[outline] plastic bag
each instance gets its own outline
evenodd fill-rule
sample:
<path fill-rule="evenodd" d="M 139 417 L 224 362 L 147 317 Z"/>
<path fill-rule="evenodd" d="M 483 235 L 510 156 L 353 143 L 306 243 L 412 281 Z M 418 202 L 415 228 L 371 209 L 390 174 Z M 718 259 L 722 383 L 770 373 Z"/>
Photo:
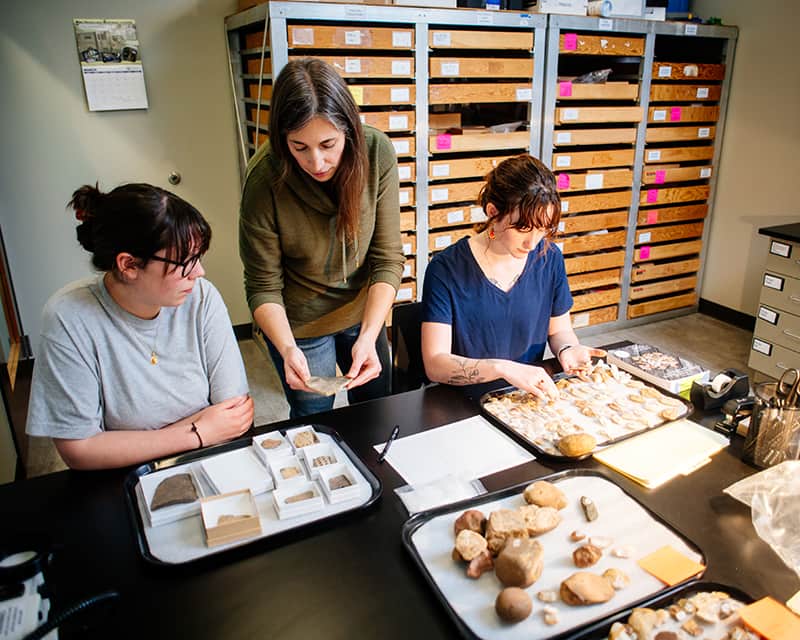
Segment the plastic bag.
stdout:
<path fill-rule="evenodd" d="M 608 68 L 607 69 L 595 70 L 579 76 L 571 81 L 575 84 L 592 84 L 605 83 L 612 71 L 612 69 Z"/>
<path fill-rule="evenodd" d="M 758 535 L 773 548 L 786 565 L 800 577 L 800 537 L 797 532 L 800 521 L 800 461 L 791 459 L 741 480 L 726 488 L 724 492 L 751 507 L 753 524 Z"/>

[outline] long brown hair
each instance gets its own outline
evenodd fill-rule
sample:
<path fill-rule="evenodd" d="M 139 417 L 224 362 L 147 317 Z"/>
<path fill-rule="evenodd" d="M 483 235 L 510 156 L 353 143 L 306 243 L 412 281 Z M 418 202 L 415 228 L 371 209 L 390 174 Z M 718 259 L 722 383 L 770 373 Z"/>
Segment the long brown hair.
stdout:
<path fill-rule="evenodd" d="M 366 143 L 357 105 L 346 84 L 333 67 L 321 60 L 313 58 L 304 58 L 289 62 L 281 71 L 274 83 L 271 104 L 269 127 L 272 152 L 278 162 L 280 169 L 277 187 L 281 187 L 296 164 L 288 148 L 287 135 L 303 127 L 315 117 L 323 117 L 346 136 L 342 157 L 332 179 L 338 201 L 337 232 L 350 240 L 357 235 L 361 203 L 361 198 L 366 185 L 367 163 Z"/>
<path fill-rule="evenodd" d="M 482 188 L 477 201 L 486 211 L 489 202 L 498 209 L 498 215 L 479 224 L 476 228 L 479 232 L 485 230 L 494 222 L 499 222 L 518 210 L 519 218 L 512 226 L 518 230 L 542 229 L 546 231 L 545 239 L 552 240 L 558 231 L 561 211 L 561 202 L 554 174 L 539 160 L 527 154 L 523 154 L 505 160 L 486 176 L 486 183 Z"/>

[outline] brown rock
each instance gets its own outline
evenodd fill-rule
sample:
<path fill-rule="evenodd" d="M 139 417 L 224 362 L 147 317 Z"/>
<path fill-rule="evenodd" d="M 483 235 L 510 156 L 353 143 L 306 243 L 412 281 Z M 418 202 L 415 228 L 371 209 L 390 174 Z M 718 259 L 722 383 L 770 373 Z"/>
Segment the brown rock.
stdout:
<path fill-rule="evenodd" d="M 471 560 L 468 565 L 466 573 L 468 577 L 475 579 L 479 578 L 484 572 L 491 571 L 494 567 L 494 563 L 493 558 L 490 552 L 486 550 Z"/>
<path fill-rule="evenodd" d="M 195 485 L 190 474 L 186 473 L 182 473 L 173 475 L 161 481 L 156 488 L 150 506 L 151 511 L 172 505 L 188 503 L 194 502 L 198 497 Z"/>
<path fill-rule="evenodd" d="M 602 556 L 602 550 L 599 548 L 591 544 L 586 544 L 577 548 L 573 553 L 573 561 L 576 567 L 581 568 L 585 568 L 596 564 Z"/>
<path fill-rule="evenodd" d="M 523 494 L 525 501 L 529 504 L 533 504 L 542 507 L 551 507 L 559 510 L 565 508 L 568 503 L 566 496 L 557 486 L 550 482 L 546 481 L 537 481 L 527 486 Z"/>
<path fill-rule="evenodd" d="M 541 575 L 543 568 L 543 549 L 539 541 L 528 539 L 510 539 L 495 561 L 495 574 L 502 584 L 508 587 L 517 587 L 526 588 L 533 584 Z"/>
<path fill-rule="evenodd" d="M 528 617 L 532 610 L 532 600 L 525 590 L 514 587 L 509 587 L 500 592 L 495 603 L 496 612 L 501 619 L 507 622 L 514 623 L 520 622 Z"/>
<path fill-rule="evenodd" d="M 561 583 L 560 594 L 562 601 L 569 605 L 576 606 L 593 604 L 605 602 L 611 599 L 615 592 L 609 581 L 601 576 L 587 572 L 576 572 Z"/>
<path fill-rule="evenodd" d="M 562 454 L 568 457 L 578 457 L 592 452 L 597 444 L 596 439 L 591 435 L 586 433 L 570 434 L 562 438 L 557 443 L 557 448 Z"/>
<path fill-rule="evenodd" d="M 486 523 L 486 519 L 484 515 L 481 511 L 474 509 L 470 509 L 461 514 L 456 520 L 454 524 L 454 534 L 457 536 L 461 530 L 468 529 L 482 535 L 485 533 Z"/>

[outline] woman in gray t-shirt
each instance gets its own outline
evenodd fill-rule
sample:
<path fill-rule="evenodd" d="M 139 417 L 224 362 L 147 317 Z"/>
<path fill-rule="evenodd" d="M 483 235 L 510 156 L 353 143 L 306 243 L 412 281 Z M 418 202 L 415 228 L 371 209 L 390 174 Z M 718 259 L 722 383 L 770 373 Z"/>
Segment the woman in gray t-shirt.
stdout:
<path fill-rule="evenodd" d="M 90 469 L 125 466 L 224 441 L 241 435 L 252 425 L 253 413 L 244 367 L 227 310 L 217 289 L 201 276 L 205 275 L 200 259 L 210 245 L 211 229 L 197 209 L 168 191 L 146 184 L 127 184 L 106 193 L 86 184 L 75 192 L 69 204 L 80 223 L 77 229 L 78 242 L 92 254 L 92 263 L 101 273 L 97 276 L 69 284 L 52 296 L 44 308 L 41 341 L 33 376 L 27 426 L 28 435 L 52 437 L 62 458 L 71 468 Z"/>

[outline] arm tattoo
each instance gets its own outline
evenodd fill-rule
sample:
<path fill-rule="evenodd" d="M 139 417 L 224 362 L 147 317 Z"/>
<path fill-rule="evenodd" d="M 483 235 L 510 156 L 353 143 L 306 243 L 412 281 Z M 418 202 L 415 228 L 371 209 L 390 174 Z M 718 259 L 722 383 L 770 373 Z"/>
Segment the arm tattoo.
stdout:
<path fill-rule="evenodd" d="M 466 358 L 456 356 L 452 356 L 454 368 L 453 372 L 448 380 L 448 384 L 463 385 L 472 384 L 483 381 L 479 371 L 477 362 L 472 361 Z"/>

